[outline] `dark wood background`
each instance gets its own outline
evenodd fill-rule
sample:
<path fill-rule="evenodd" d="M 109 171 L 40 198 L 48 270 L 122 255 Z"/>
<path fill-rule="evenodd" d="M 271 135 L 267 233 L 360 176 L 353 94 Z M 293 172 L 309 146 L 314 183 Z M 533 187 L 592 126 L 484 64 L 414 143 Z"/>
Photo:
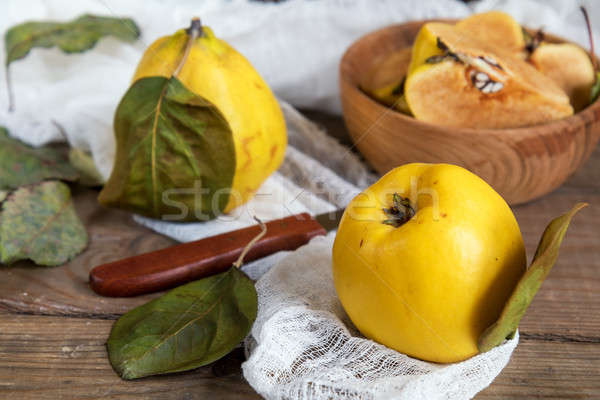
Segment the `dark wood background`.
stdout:
<path fill-rule="evenodd" d="M 129 309 L 146 301 L 153 296 L 129 299 L 110 299 L 97 296 L 87 286 L 88 271 L 98 264 L 170 245 L 175 243 L 134 223 L 127 213 L 100 208 L 95 201 L 96 192 L 88 189 L 75 189 L 76 206 L 88 229 L 90 240 L 89 249 L 66 265 L 55 268 L 39 268 L 25 261 L 9 267 L 0 266 L 0 399 L 7 399 L 249 399 L 260 398 L 244 380 L 240 372 L 241 352 L 237 351 L 214 365 L 183 373 L 123 382 L 112 370 L 107 359 L 105 343 L 115 318 Z M 543 398 L 563 399 L 600 398 L 600 151 L 596 150 L 589 161 L 562 187 L 546 197 L 514 209 L 522 230 L 530 258 L 545 226 L 551 218 L 567 210 L 579 200 L 591 203 L 574 220 L 564 242 L 558 262 L 535 299 L 520 328 L 521 340 L 509 364 L 491 386 L 478 395 L 477 399 L 520 399 Z M 331 134 L 347 144 L 349 140 L 341 118 L 309 111 L 308 116 L 325 126 Z"/>

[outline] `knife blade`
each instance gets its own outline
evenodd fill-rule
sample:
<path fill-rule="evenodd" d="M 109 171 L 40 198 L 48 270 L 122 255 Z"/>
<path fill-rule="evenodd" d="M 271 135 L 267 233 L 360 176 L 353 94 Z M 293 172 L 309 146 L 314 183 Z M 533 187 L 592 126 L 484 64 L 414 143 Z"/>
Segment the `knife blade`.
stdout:
<path fill-rule="evenodd" d="M 111 297 L 129 297 L 168 289 L 182 284 L 226 271 L 233 264 L 245 247 L 261 230 L 258 224 L 249 227 L 190 242 L 184 243 L 97 266 L 90 271 L 89 280 L 91 288 L 100 295 Z M 267 228 L 266 234 L 248 251 L 244 258 L 245 263 L 258 259 L 282 250 L 294 250 L 306 243 L 315 236 L 323 235 L 328 231 L 336 229 L 343 214 L 343 209 L 311 217 L 308 212 L 270 221 L 265 224 Z"/>

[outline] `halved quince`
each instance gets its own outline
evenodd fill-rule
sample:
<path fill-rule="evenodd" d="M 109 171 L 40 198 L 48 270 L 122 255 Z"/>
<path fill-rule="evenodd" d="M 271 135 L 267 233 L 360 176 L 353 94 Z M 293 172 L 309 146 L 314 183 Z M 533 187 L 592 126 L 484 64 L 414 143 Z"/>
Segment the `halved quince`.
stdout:
<path fill-rule="evenodd" d="M 518 52 L 523 50 L 525 46 L 525 42 L 522 28 L 518 22 L 508 14 L 500 11 L 492 11 L 479 14 L 475 14 L 460 21 L 456 24 L 456 28 L 469 35 L 487 43 L 504 48 L 509 51 L 513 51 Z"/>
<path fill-rule="evenodd" d="M 464 33 L 461 29 L 449 24 L 433 22 L 423 25 L 414 44 L 411 63 L 405 85 L 405 96 L 412 114 L 419 120 L 448 126 L 482 128 L 507 128 L 538 124 L 572 115 L 573 111 L 568 97 L 559 86 L 532 66 L 519 58 L 514 52 Z"/>
<path fill-rule="evenodd" d="M 595 74 L 593 65 L 587 53 L 580 47 L 574 44 L 568 43 L 563 43 L 559 44 L 542 42 L 532 53 L 529 60 L 538 70 L 551 79 L 569 96 L 571 104 L 576 111 L 583 109 L 589 104 L 591 88 L 595 81 Z"/>
<path fill-rule="evenodd" d="M 407 47 L 392 53 L 374 66 L 361 86 L 364 91 L 382 103 L 388 106 L 393 107 L 404 113 L 411 114 L 404 97 L 404 83 L 408 70 L 412 51 L 410 47 Z"/>

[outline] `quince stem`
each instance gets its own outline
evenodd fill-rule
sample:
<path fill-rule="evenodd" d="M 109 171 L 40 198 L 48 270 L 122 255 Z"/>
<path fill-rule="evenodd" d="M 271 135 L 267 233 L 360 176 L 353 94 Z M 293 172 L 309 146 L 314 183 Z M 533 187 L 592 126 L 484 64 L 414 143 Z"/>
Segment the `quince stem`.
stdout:
<path fill-rule="evenodd" d="M 238 258 L 233 264 L 233 266 L 239 269 L 243 264 L 244 257 L 253 246 L 266 234 L 267 230 L 267 226 L 258 218 L 254 215 L 254 220 L 258 223 L 262 231 L 258 234 L 247 244 Z"/>
<path fill-rule="evenodd" d="M 204 34 L 200 18 L 194 17 L 191 21 L 190 27 L 186 29 L 186 33 L 188 34 L 188 38 L 182 59 L 175 70 L 173 76 L 177 77 L 184 65 L 188 57 L 192 47 L 196 39 L 200 37 Z"/>

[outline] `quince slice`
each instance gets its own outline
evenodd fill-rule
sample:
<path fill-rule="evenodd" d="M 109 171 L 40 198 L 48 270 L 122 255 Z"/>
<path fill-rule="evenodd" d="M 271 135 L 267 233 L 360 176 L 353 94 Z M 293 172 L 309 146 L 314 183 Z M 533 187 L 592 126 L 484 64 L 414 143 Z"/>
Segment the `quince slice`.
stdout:
<path fill-rule="evenodd" d="M 380 62 L 375 64 L 364 83 L 360 86 L 364 91 L 382 103 L 406 114 L 411 114 L 404 97 L 404 83 L 407 73 L 412 51 L 410 47 L 407 47 L 392 53 Z"/>
<path fill-rule="evenodd" d="M 522 28 L 518 22 L 508 14 L 498 11 L 484 12 L 486 13 L 475 14 L 460 21 L 454 27 L 473 37 L 477 37 L 481 41 L 495 45 L 504 48 L 509 51 L 513 51 L 518 52 L 523 50 L 525 46 L 525 42 Z"/>
<path fill-rule="evenodd" d="M 587 53 L 580 47 L 574 44 L 566 43 L 557 44 L 544 42 L 534 50 L 529 59 L 529 60 L 538 70 L 551 79 L 569 96 L 571 104 L 576 111 L 583 109 L 590 103 L 590 92 L 595 80 L 595 74 L 593 65 Z"/>
<path fill-rule="evenodd" d="M 533 125 L 565 117 L 574 114 L 568 97 L 558 85 L 512 52 L 499 46 L 480 40 L 449 24 L 432 22 L 425 24 L 421 29 L 414 44 L 411 63 L 405 85 L 405 96 L 412 114 L 419 120 L 449 126 L 479 128 L 507 128 Z"/>

